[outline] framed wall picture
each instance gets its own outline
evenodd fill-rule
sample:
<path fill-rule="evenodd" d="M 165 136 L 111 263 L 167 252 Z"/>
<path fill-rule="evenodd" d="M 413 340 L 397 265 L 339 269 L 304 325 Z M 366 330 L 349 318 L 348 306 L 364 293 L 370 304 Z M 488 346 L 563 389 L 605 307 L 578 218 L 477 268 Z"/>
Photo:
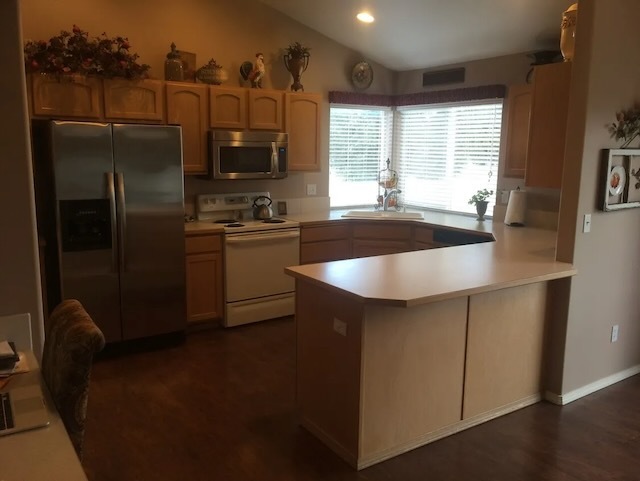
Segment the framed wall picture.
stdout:
<path fill-rule="evenodd" d="M 183 64 L 184 76 L 184 81 L 192 82 L 196 82 L 195 72 L 196 74 L 196 55 L 197 54 L 180 50 L 181 59 Z"/>
<path fill-rule="evenodd" d="M 640 149 L 604 149 L 603 153 L 601 177 L 602 181 L 602 207 L 604 211 L 610 211 L 628 208 L 640 207 Z"/>

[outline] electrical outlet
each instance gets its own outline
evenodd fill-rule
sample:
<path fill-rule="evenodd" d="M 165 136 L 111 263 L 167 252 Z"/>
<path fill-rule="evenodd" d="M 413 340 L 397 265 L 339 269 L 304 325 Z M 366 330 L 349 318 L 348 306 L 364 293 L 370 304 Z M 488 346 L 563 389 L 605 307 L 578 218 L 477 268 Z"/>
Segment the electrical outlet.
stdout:
<path fill-rule="evenodd" d="M 619 330 L 619 325 L 613 325 L 611 331 L 611 338 L 610 342 L 612 343 L 617 342 L 618 338 Z"/>
<path fill-rule="evenodd" d="M 307 190 L 307 195 L 310 196 L 315 196 L 316 194 L 316 184 L 307 184 L 306 188 Z"/>
<path fill-rule="evenodd" d="M 591 214 L 585 214 L 583 220 L 583 233 L 589 233 L 591 229 Z"/>
<path fill-rule="evenodd" d="M 333 318 L 333 330 L 341 335 L 346 337 L 347 333 L 347 323 L 337 318 Z"/>

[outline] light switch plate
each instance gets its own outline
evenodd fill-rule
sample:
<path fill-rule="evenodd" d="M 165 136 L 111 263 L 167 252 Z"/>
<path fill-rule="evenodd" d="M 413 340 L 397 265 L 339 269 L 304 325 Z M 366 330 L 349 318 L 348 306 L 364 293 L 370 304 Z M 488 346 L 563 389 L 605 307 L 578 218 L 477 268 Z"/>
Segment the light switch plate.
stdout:
<path fill-rule="evenodd" d="M 310 196 L 315 196 L 317 192 L 317 188 L 316 184 L 307 184 L 307 195 Z"/>
<path fill-rule="evenodd" d="M 583 220 L 583 233 L 589 233 L 591 230 L 591 214 L 585 214 Z"/>
<path fill-rule="evenodd" d="M 347 323 L 337 318 L 333 318 L 333 330 L 341 335 L 346 337 L 347 333 Z"/>

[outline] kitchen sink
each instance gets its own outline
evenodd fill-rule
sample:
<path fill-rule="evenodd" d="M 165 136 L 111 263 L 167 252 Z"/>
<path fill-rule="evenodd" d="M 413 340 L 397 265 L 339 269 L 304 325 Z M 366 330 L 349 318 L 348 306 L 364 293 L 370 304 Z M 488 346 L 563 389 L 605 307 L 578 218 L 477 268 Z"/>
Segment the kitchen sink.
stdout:
<path fill-rule="evenodd" d="M 419 212 L 409 212 L 387 211 L 376 211 L 356 210 L 352 210 L 342 215 L 342 217 L 355 218 L 372 218 L 395 219 L 423 219 L 423 213 Z"/>

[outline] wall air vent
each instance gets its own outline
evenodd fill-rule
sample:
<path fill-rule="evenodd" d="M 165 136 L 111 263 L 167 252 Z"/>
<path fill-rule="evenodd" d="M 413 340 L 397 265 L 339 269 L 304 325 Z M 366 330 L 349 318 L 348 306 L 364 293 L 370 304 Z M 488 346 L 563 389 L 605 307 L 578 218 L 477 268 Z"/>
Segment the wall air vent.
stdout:
<path fill-rule="evenodd" d="M 465 67 L 436 71 L 432 71 L 423 73 L 423 87 L 442 85 L 456 83 L 463 83 L 465 80 Z"/>

